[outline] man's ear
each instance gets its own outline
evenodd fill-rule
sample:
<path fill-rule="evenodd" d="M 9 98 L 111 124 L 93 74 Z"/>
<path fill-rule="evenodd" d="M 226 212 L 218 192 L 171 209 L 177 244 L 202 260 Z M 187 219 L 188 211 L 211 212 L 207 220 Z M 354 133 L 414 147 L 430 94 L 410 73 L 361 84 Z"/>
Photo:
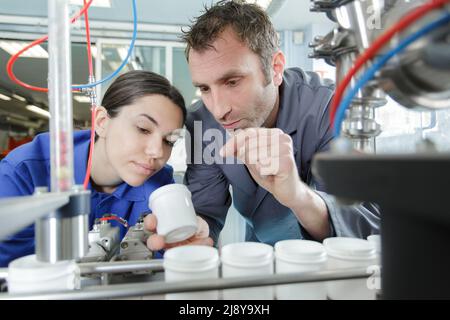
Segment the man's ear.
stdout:
<path fill-rule="evenodd" d="M 286 60 L 285 62 L 285 57 L 282 51 L 279 51 L 274 54 L 272 63 L 273 71 L 274 71 L 273 76 L 273 81 L 275 86 L 280 86 L 283 80 L 283 76 Z"/>
<path fill-rule="evenodd" d="M 95 111 L 95 128 L 96 134 L 100 137 L 105 137 L 110 118 L 107 113 L 107 110 L 102 106 L 98 106 Z"/>

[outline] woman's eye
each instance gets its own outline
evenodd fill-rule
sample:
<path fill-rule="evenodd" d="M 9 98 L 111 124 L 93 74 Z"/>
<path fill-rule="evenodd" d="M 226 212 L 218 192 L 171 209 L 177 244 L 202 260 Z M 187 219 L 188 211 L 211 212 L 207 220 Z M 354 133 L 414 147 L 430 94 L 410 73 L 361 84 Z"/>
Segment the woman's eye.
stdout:
<path fill-rule="evenodd" d="M 150 132 L 150 131 L 144 128 L 138 127 L 137 127 L 140 132 L 144 134 L 149 134 Z"/>
<path fill-rule="evenodd" d="M 175 144 L 176 143 L 168 140 L 164 140 L 167 145 L 171 147 L 173 147 Z"/>

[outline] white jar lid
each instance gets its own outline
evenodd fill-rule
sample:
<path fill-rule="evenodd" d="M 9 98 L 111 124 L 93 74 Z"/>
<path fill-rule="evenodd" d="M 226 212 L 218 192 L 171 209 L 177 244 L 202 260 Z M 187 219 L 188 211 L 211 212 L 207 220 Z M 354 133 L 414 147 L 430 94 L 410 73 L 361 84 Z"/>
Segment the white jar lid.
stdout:
<path fill-rule="evenodd" d="M 200 272 L 214 268 L 219 265 L 219 257 L 218 250 L 213 247 L 197 245 L 189 245 L 185 246 L 182 246 L 169 249 L 165 252 L 164 257 L 163 265 L 165 269 L 168 269 L 181 272 Z"/>
<path fill-rule="evenodd" d="M 68 261 L 63 261 L 52 263 L 38 261 L 35 254 L 16 259 L 9 263 L 8 270 L 8 281 L 19 282 L 43 282 L 79 273 L 78 266 L 74 260 Z"/>
<path fill-rule="evenodd" d="M 269 245 L 263 243 L 251 242 L 242 242 L 240 243 L 234 243 L 226 245 L 222 248 L 221 252 L 221 256 L 222 262 L 231 265 L 242 267 L 254 267 L 266 265 L 273 262 L 273 247 Z"/>
<path fill-rule="evenodd" d="M 381 253 L 381 239 L 380 235 L 371 235 L 367 237 L 367 240 L 375 246 L 376 251 L 378 254 Z"/>
<path fill-rule="evenodd" d="M 298 263 L 320 263 L 325 262 L 327 257 L 326 252 L 324 246 L 320 243 L 314 241 L 304 240 L 285 240 L 275 243 L 275 254 L 276 258 L 289 262 Z"/>
<path fill-rule="evenodd" d="M 328 238 L 323 241 L 324 246 L 328 255 L 332 257 L 341 259 L 350 260 L 368 260 L 376 258 L 376 253 L 374 245 L 368 241 L 363 239 L 342 237 L 331 237 L 333 238 Z"/>
<path fill-rule="evenodd" d="M 165 185 L 161 187 L 160 187 L 152 192 L 149 199 L 149 206 L 155 199 L 168 192 L 181 192 L 189 194 L 189 196 L 191 196 L 191 192 L 190 191 L 184 184 L 174 183 L 172 184 Z"/>

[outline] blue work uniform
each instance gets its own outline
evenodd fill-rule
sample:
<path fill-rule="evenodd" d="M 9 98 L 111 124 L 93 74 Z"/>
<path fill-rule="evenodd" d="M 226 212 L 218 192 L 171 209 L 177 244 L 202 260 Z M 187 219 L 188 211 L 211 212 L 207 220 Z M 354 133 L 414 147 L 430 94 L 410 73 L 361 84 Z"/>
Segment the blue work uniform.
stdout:
<path fill-rule="evenodd" d="M 34 194 L 35 187 L 44 186 L 50 187 L 50 142 L 48 132 L 36 136 L 33 141 L 17 148 L 10 153 L 0 163 L 0 198 Z M 150 194 L 158 188 L 164 185 L 174 183 L 173 169 L 167 165 L 142 185 L 138 187 L 133 187 L 124 182 L 118 186 L 112 194 L 103 193 L 92 189 L 91 185 L 88 186 L 91 191 L 91 211 L 89 217 L 89 230 L 92 229 L 95 219 L 101 217 L 105 214 L 114 214 L 128 221 L 129 225 L 134 225 L 143 213 L 149 212 L 148 201 Z M 10 261 L 35 252 L 34 224 L 1 242 L 0 243 L 0 267 L 6 267 Z M 74 133 L 74 176 L 76 184 L 82 184 L 85 178 L 90 140 L 90 130 L 85 131 L 78 131 Z M 126 233 L 126 228 L 121 226 L 120 233 L 122 239 Z M 117 225 L 115 221 L 111 221 L 113 225 Z"/>

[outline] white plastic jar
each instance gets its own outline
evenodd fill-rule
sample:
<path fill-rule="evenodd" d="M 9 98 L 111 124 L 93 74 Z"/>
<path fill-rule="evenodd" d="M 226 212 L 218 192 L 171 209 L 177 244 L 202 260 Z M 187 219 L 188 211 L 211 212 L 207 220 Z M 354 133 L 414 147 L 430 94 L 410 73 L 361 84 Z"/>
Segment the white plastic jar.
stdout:
<path fill-rule="evenodd" d="M 327 269 L 332 270 L 351 268 L 365 267 L 368 272 L 376 265 L 376 254 L 375 247 L 368 241 L 363 239 L 340 237 L 326 238 L 323 243 L 328 256 Z M 368 284 L 370 279 L 364 278 L 362 279 L 355 279 L 331 281 L 327 282 L 327 290 L 328 298 L 335 300 L 375 300 L 376 292 L 375 288 L 369 288 Z"/>
<path fill-rule="evenodd" d="M 197 218 L 191 198 L 191 193 L 185 185 L 181 184 L 169 184 L 159 188 L 151 193 L 149 200 L 149 207 L 157 218 L 157 233 L 165 237 L 165 243 L 172 243 L 185 240 L 194 235 L 197 230 Z"/>
<path fill-rule="evenodd" d="M 371 235 L 367 237 L 367 240 L 374 245 L 377 257 L 377 262 L 380 266 L 381 264 L 381 239 L 380 235 Z"/>
<path fill-rule="evenodd" d="M 220 261 L 218 251 L 216 248 L 206 246 L 194 245 L 189 245 L 169 249 L 165 252 L 164 257 L 163 265 L 165 272 L 165 281 L 169 282 L 182 281 L 190 281 L 202 279 L 219 279 L 219 265 Z M 210 291 L 206 291 L 179 293 L 166 295 L 166 300 L 217 300 L 219 296 L 219 290 L 214 290 Z"/>
<path fill-rule="evenodd" d="M 222 273 L 222 278 L 251 276 L 264 275 L 272 275 L 274 272 L 273 247 L 267 244 L 252 242 L 242 242 L 229 244 L 224 246 L 221 251 Z M 223 299 L 228 300 L 273 300 L 273 286 L 267 286 L 265 287 L 242 288 L 236 289 L 228 289 L 223 291 Z"/>
<path fill-rule="evenodd" d="M 275 269 L 277 274 L 289 273 L 310 272 L 324 270 L 326 266 L 327 257 L 324 246 L 320 243 L 314 241 L 302 240 L 285 240 L 275 243 Z M 320 282 L 305 283 L 282 285 L 276 286 L 276 296 L 278 300 L 325 300 L 327 297 L 326 283 L 322 281 Z"/>
<path fill-rule="evenodd" d="M 16 259 L 11 262 L 8 267 L 8 291 L 11 293 L 28 293 L 49 292 L 71 290 L 80 289 L 80 271 L 75 261 L 63 261 L 55 263 L 50 263 L 38 261 L 35 254 Z"/>
<path fill-rule="evenodd" d="M 371 268 L 371 270 L 374 274 L 375 275 L 370 278 L 369 283 L 369 287 L 375 287 L 377 292 L 377 296 L 381 296 L 382 292 L 381 287 L 381 275 L 380 277 L 381 271 L 381 236 L 379 235 L 371 235 L 367 237 L 367 240 L 374 245 L 376 253 L 376 263 L 377 267 Z"/>

